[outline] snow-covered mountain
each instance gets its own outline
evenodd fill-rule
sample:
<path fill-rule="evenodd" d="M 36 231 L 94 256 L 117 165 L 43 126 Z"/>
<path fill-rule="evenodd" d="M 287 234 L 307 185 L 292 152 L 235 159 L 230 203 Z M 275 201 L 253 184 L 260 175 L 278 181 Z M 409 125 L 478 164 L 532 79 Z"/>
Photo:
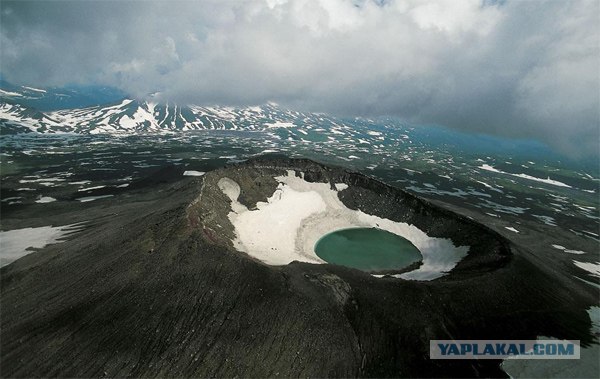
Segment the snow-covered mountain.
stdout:
<path fill-rule="evenodd" d="M 46 133 L 60 130 L 61 126 L 60 124 L 45 114 L 32 108 L 17 103 L 2 101 L 0 103 L 0 131 L 2 134 L 28 132 L 35 132 Z"/>
<path fill-rule="evenodd" d="M 103 106 L 42 112 L 15 102 L 0 101 L 0 126 L 3 132 L 77 133 L 90 134 L 114 133 L 121 134 L 151 132 L 167 132 L 201 130 L 263 130 L 267 128 L 288 127 L 294 126 L 294 121 L 306 121 L 312 118 L 323 120 L 319 115 L 300 113 L 281 109 L 274 104 L 253 107 L 237 108 L 214 106 L 209 107 L 192 105 L 184 106 L 173 104 L 160 104 L 152 102 L 125 99 L 117 103 Z"/>
<path fill-rule="evenodd" d="M 253 107 L 237 108 L 214 106 L 181 105 L 150 100 L 146 101 L 126 99 L 90 106 L 92 102 L 114 97 L 117 92 L 109 89 L 87 88 L 79 90 L 69 89 L 42 89 L 24 86 L 17 86 L 0 80 L 0 130 L 3 134 L 32 132 L 47 133 L 113 134 L 152 133 L 201 130 L 260 130 L 276 127 L 289 127 L 302 124 L 311 118 L 317 124 L 324 119 L 320 116 L 283 110 L 274 104 Z M 73 104 L 88 104 L 85 106 L 69 106 Z"/>

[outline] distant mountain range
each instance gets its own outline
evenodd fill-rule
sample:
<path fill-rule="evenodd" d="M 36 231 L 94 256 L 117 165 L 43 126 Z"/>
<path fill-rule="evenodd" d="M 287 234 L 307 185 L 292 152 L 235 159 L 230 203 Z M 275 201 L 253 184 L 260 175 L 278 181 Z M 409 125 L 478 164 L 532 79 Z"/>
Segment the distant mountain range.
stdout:
<path fill-rule="evenodd" d="M 327 140 L 341 140 L 352 134 L 355 138 L 352 143 L 376 146 L 385 143 L 381 133 L 393 130 L 392 137 L 406 138 L 409 133 L 412 143 L 422 143 L 432 146 L 452 146 L 457 149 L 474 154 L 502 153 L 532 158 L 544 156 L 548 158 L 564 160 L 567 159 L 538 141 L 506 139 L 490 136 L 468 133 L 433 125 L 422 125 L 411 127 L 394 117 L 360 118 L 343 118 L 319 113 L 301 112 L 285 109 L 271 102 L 260 106 L 240 107 L 184 105 L 148 100 L 137 100 L 125 98 L 119 91 L 107 87 L 57 88 L 43 89 L 12 85 L 0 79 L 0 134 L 37 133 L 61 133 L 131 135 L 160 134 L 205 130 L 276 131 L 280 139 L 320 141 Z M 597 167 L 597 162 L 593 160 L 588 163 Z"/>
<path fill-rule="evenodd" d="M 66 103 L 60 90 L 45 90 L 29 87 L 17 87 L 3 84 L 0 90 L 0 129 L 4 134 L 32 132 L 47 133 L 124 134 L 151 132 L 155 133 L 200 130 L 262 130 L 267 128 L 290 127 L 312 121 L 319 123 L 325 122 L 323 115 L 284 110 L 272 103 L 261 106 L 238 108 L 215 106 L 178 105 L 170 103 L 162 104 L 156 102 L 134 100 L 125 98 L 108 104 L 80 107 L 65 107 Z M 83 103 L 92 98 L 87 90 L 81 94 L 74 90 L 69 90 L 70 103 Z M 36 102 L 45 105 L 46 111 L 33 106 Z"/>

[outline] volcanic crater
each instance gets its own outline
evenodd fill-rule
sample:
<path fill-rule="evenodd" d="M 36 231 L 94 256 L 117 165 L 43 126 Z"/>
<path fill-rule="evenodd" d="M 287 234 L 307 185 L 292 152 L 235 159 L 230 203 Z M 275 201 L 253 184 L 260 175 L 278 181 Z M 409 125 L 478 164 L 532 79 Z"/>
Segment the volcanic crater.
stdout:
<path fill-rule="evenodd" d="M 364 271 L 413 280 L 432 280 L 453 272 L 467 272 L 471 274 L 497 269 L 510 259 L 511 251 L 508 241 L 490 229 L 467 218 L 446 210 L 408 193 L 360 174 L 323 166 L 308 160 L 287 160 L 258 159 L 209 172 L 205 176 L 201 193 L 188 210 L 191 224 L 201 227 L 209 241 L 243 253 L 268 265 L 285 265 L 294 261 L 320 264 L 327 263 L 315 253 L 315 245 L 324 235 L 345 229 L 371 228 L 388 232 L 406 239 L 419 250 L 423 258 L 401 269 L 387 268 Z"/>
<path fill-rule="evenodd" d="M 70 236 L 66 242 L 47 246 L 0 269 L 2 312 L 2 375 L 6 377 L 158 377 L 300 377 L 432 377 L 449 376 L 472 377 L 506 376 L 497 360 L 430 360 L 430 340 L 469 339 L 534 339 L 538 336 L 580 340 L 583 346 L 593 341 L 587 309 L 596 304 L 596 292 L 482 224 L 364 175 L 302 159 L 263 157 L 206 172 L 204 176 L 183 178 L 177 168 L 164 169 L 108 200 L 54 212 L 48 219 L 58 226 L 87 221 L 85 229 Z M 358 227 L 384 230 L 409 240 L 423 254 L 422 262 L 399 270 L 359 270 L 341 265 L 327 264 L 314 253 L 314 244 L 328 232 Z"/>

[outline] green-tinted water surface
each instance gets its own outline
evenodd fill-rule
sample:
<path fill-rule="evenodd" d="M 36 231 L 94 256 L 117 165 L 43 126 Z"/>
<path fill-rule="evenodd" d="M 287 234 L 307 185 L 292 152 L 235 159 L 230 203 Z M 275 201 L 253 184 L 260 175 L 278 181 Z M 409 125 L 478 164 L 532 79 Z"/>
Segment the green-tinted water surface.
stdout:
<path fill-rule="evenodd" d="M 422 256 L 419 250 L 407 239 L 387 231 L 375 228 L 352 228 L 334 231 L 320 238 L 315 245 L 315 253 L 322 259 L 329 263 L 346 266 L 370 272 L 393 270 L 399 270 L 421 260 Z"/>

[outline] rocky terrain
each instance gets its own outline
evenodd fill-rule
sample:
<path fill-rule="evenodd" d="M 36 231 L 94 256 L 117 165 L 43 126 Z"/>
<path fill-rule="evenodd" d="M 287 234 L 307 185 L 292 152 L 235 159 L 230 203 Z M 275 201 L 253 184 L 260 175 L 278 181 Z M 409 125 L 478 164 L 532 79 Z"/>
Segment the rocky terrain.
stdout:
<path fill-rule="evenodd" d="M 213 377 L 288 377 L 305 376 L 358 377 L 505 376 L 498 361 L 434 361 L 429 359 L 430 339 L 534 339 L 539 336 L 581 340 L 585 347 L 593 341 L 587 308 L 597 304 L 597 291 L 521 245 L 512 242 L 473 220 L 363 175 L 305 160 L 258 159 L 212 171 L 205 176 L 186 178 L 163 171 L 158 180 L 138 181 L 112 198 L 99 200 L 82 212 L 79 204 L 54 209 L 43 221 L 58 225 L 86 222 L 86 227 L 62 243 L 51 245 L 0 269 L 2 316 L 1 341 L 2 377 L 100 377 Z M 233 248 L 233 230 L 225 218 L 230 209 L 229 199 L 218 189 L 218 179 L 225 176 L 236 180 L 242 189 L 238 200 L 250 209 L 273 193 L 277 183 L 271 178 L 288 170 L 303 173 L 305 181 L 349 185 L 337 196 L 347 207 L 390 220 L 414 224 L 432 236 L 452 239 L 453 243 L 471 246 L 468 255 L 447 275 L 431 281 L 413 281 L 389 277 L 377 278 L 363 272 L 333 265 L 294 262 L 283 266 L 269 266 Z M 4 224 L 16 227 L 31 216 L 26 209 L 13 212 Z"/>

